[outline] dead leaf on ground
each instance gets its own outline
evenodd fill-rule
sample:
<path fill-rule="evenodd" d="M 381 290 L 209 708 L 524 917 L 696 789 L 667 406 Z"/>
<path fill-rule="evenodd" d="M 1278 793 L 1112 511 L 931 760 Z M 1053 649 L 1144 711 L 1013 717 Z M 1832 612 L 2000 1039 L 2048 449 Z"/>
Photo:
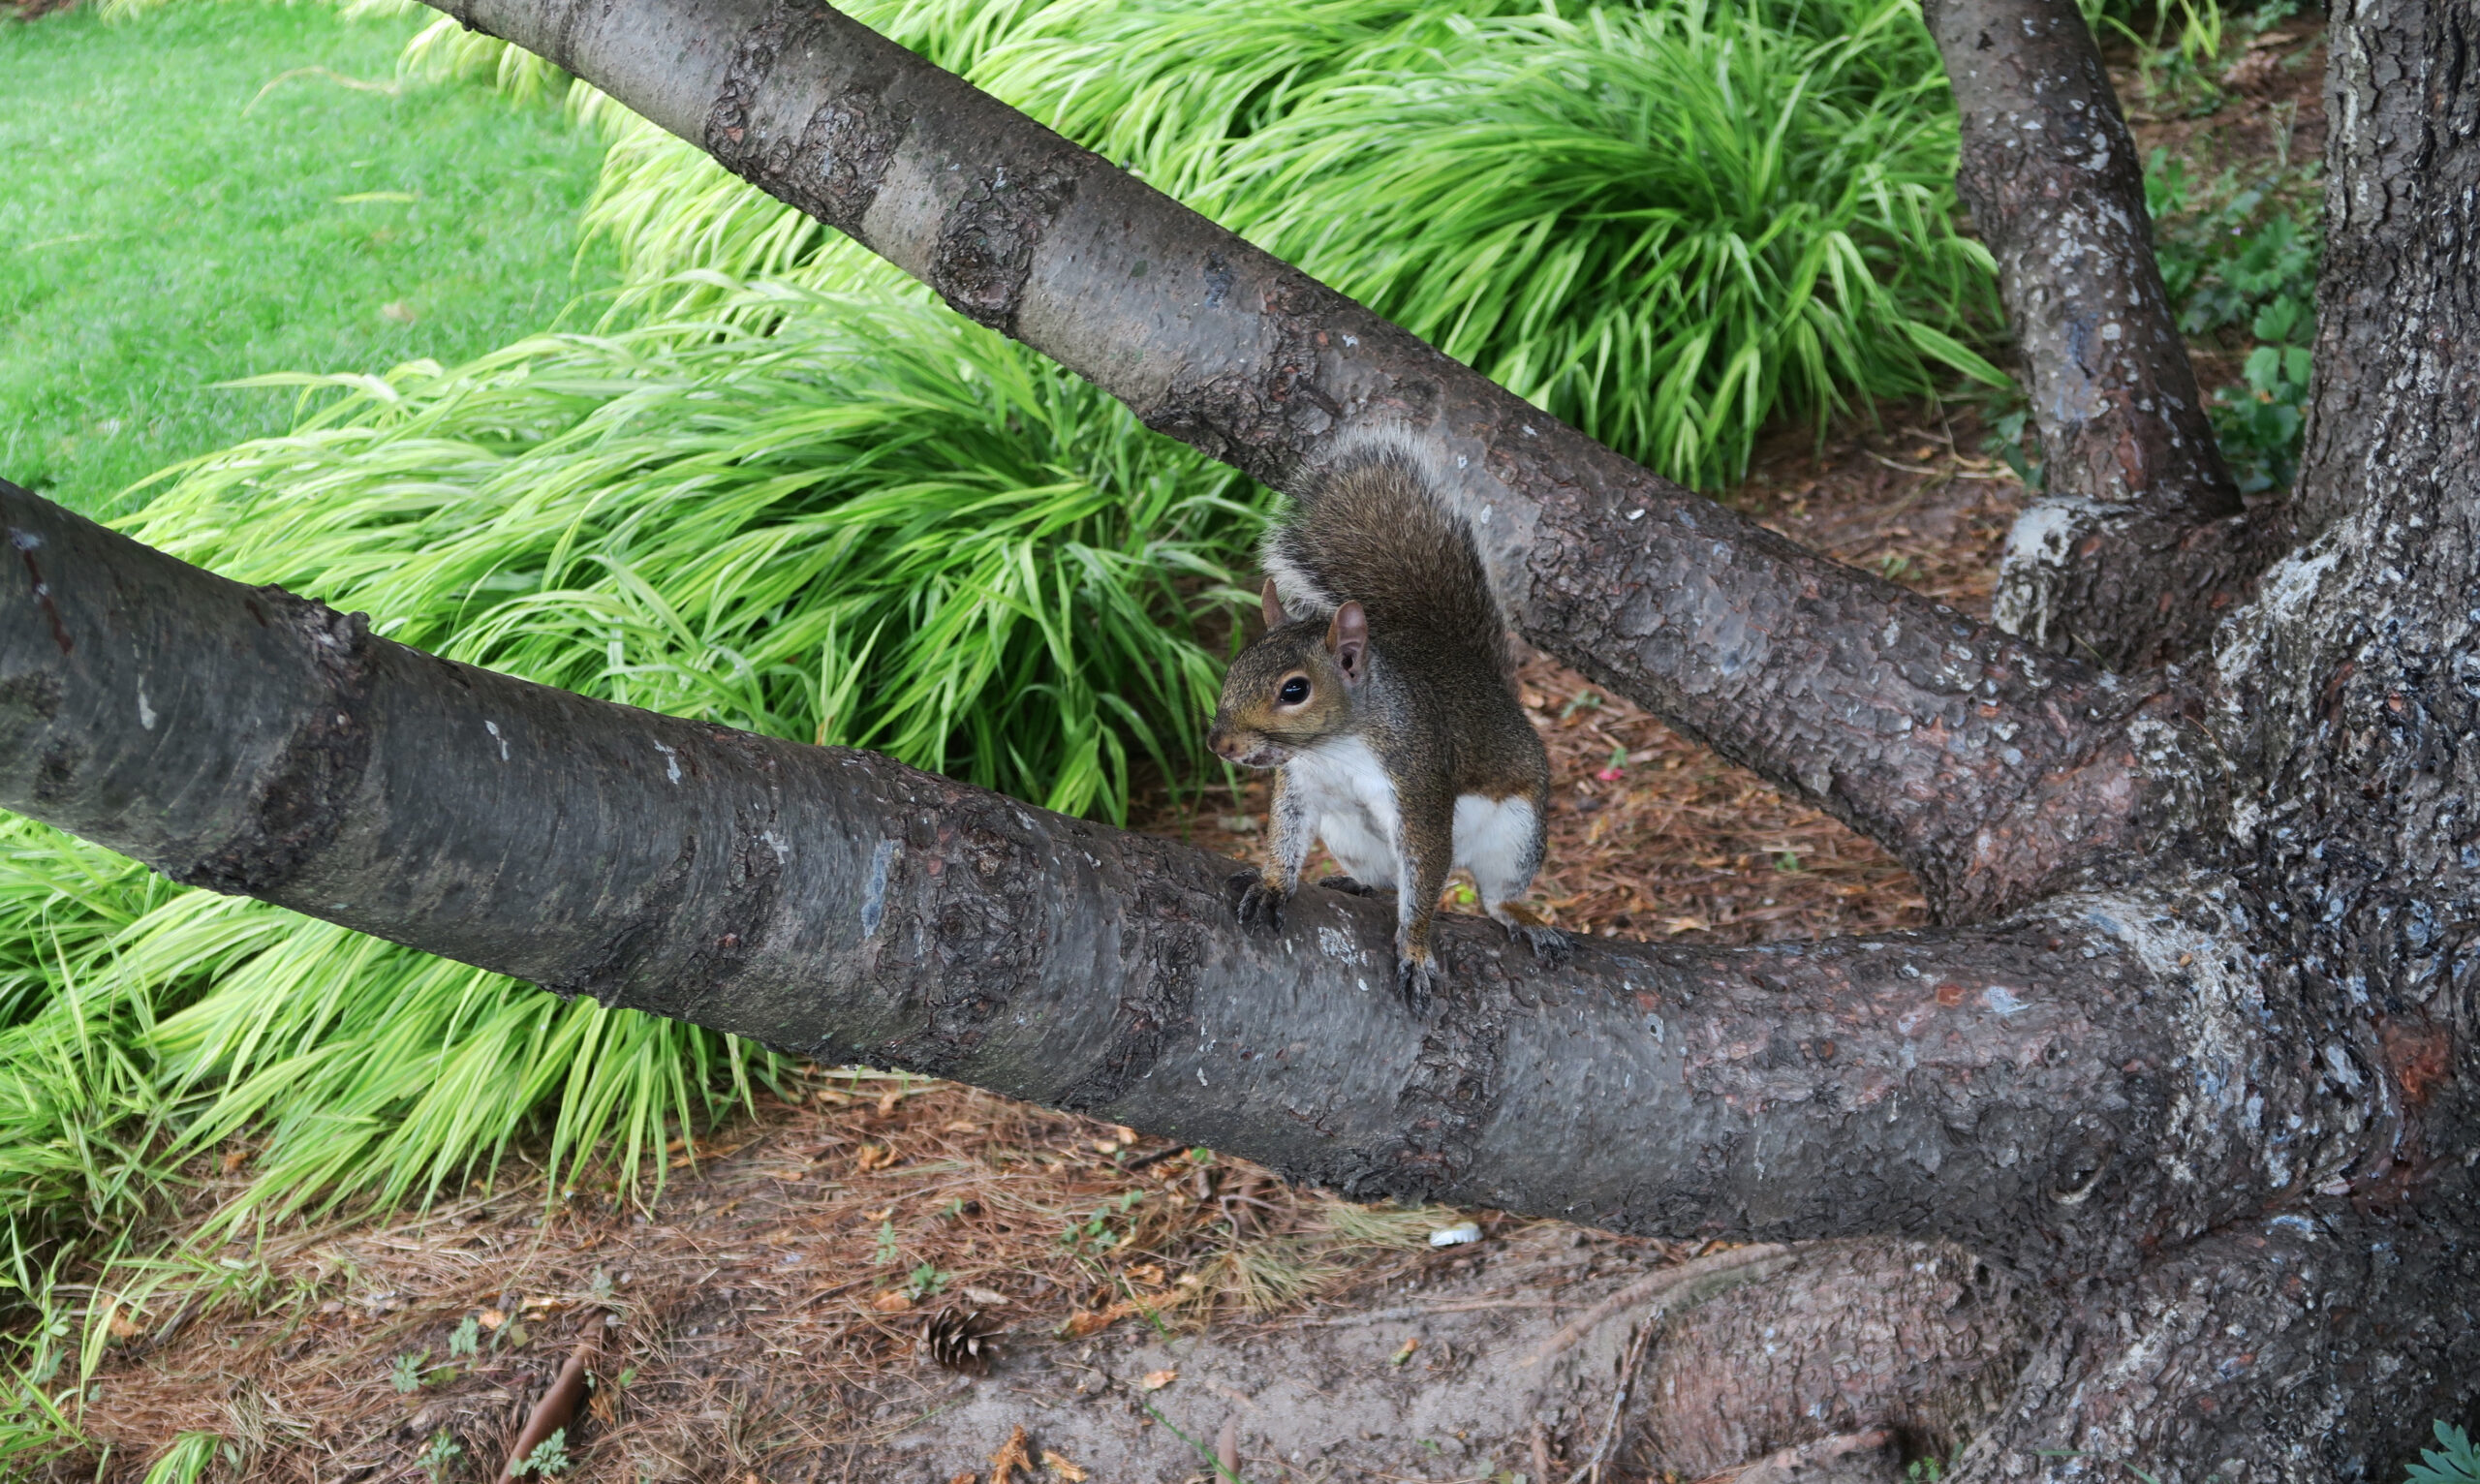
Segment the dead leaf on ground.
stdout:
<path fill-rule="evenodd" d="M 1089 1478 L 1088 1470 L 1076 1465 L 1053 1450 L 1044 1450 L 1041 1456 L 1042 1467 L 1069 1484 L 1081 1484 Z"/>
<path fill-rule="evenodd" d="M 1140 1389 L 1147 1392 L 1158 1391 L 1173 1383 L 1178 1377 L 1177 1369 L 1162 1369 L 1146 1374 L 1139 1382 Z"/>
<path fill-rule="evenodd" d="M 1030 1473 L 1034 1468 L 1026 1432 L 1022 1425 L 1016 1425 L 1003 1447 L 990 1458 L 993 1469 L 990 1484 L 1009 1484 L 1013 1470 L 1021 1469 Z"/>
<path fill-rule="evenodd" d="M 899 1313 L 913 1308 L 913 1299 L 900 1290 L 888 1290 L 872 1300 L 871 1307 L 881 1313 Z"/>

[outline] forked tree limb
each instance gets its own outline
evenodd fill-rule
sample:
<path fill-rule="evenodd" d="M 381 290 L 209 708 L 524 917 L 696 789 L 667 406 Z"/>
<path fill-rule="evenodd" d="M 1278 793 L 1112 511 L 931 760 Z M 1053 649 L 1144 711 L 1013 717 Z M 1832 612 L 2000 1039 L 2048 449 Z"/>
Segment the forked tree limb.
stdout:
<path fill-rule="evenodd" d="M 2316 1117 L 2321 1086 L 2272 1048 L 2242 1066 L 2184 990 L 2167 1003 L 2154 908 L 2085 900 L 2001 929 L 1733 951 L 1591 942 L 1555 974 L 1474 918 L 1443 931 L 1453 980 L 1435 1020 L 1410 1017 L 1391 992 L 1391 909 L 1314 888 L 1295 900 L 1281 937 L 1243 933 L 1222 892 L 1230 863 L 1174 844 L 1052 814 L 863 753 L 812 748 L 584 698 L 409 650 L 313 602 L 223 580 L 0 483 L 10 569 L 0 606 L 0 804 L 151 863 L 174 880 L 257 897 L 425 951 L 819 1058 L 914 1069 L 1237 1153 L 1348 1193 L 1477 1202 L 1666 1236 L 1943 1235 L 2039 1266 L 2065 1252 L 2080 1269 L 2131 1267 L 2148 1248 L 2213 1225 L 2350 1154 L 2301 1140 L 2274 1161 L 2224 1127 L 2198 1088 L 2248 1084 L 2277 1110 Z"/>
<path fill-rule="evenodd" d="M 1479 1202 L 1664 1237 L 1949 1237 L 1972 1251 L 1928 1308 L 1892 1299 L 1858 1349 L 1796 1288 L 1700 1313 L 1678 1356 L 1784 1342 L 1819 1363 L 1725 1398 L 1754 1410 L 1728 1429 L 1681 1389 L 1746 1366 L 1649 1376 L 1646 1405 L 1713 1424 L 1671 1444 L 1713 1450 L 1812 1422 L 1967 1427 L 2006 1381 L 2031 1311 L 1973 1298 L 1985 1282 L 2036 1293 L 2052 1324 L 1975 1443 L 1970 1477 L 2092 1477 L 2075 1458 L 2126 1459 L 2165 1479 L 2335 1476 L 2335 1460 L 2402 1446 L 2401 1406 L 2451 1409 L 2472 1395 L 2480 1277 L 2444 1206 L 2420 1210 L 2444 1106 L 2439 1044 L 2370 1027 L 2232 932 L 2248 892 L 2207 878 L 2188 890 L 2068 898 L 2003 927 L 1731 950 L 1587 941 L 1566 969 L 1546 973 L 1477 919 L 1443 926 L 1453 977 L 1434 1019 L 1414 1021 L 1386 989 L 1391 923 L 1380 906 L 1311 889 L 1279 938 L 1242 933 L 1221 890 L 1229 865 L 1175 844 L 1062 817 L 856 752 L 807 747 L 583 698 L 408 650 L 314 603 L 220 579 L 0 483 L 0 801 L 199 883 L 248 894 L 421 949 L 818 1057 L 917 1069 L 1233 1152 L 1355 1194 Z"/>
<path fill-rule="evenodd" d="M 1944 921 L 1991 916 L 2089 866 L 2125 858 L 2162 819 L 2192 819 L 2160 796 L 2197 769 L 2161 752 L 2186 698 L 2128 686 L 1806 550 L 1619 457 L 1359 306 L 817 0 L 438 0 L 460 20 L 552 59 L 778 197 L 851 235 L 935 289 L 957 310 L 1018 338 L 1119 397 L 1145 421 L 1283 488 L 1312 475 L 1352 438 L 1381 431 L 1412 441 L 1478 520 L 1511 615 L 1530 640 L 1885 845 L 1913 869 Z"/>
<path fill-rule="evenodd" d="M 1959 191 L 2000 266 L 2000 286 L 2043 447 L 2045 492 L 2019 519 L 2003 566 L 1996 607 L 1999 625 L 2055 650 L 2124 669 L 2177 660 L 2200 645 L 2259 572 L 2290 544 L 2281 511 L 2247 512 L 2221 454 L 2154 258 L 2141 165 L 2092 33 L 2076 0 L 1929 0 L 1924 11 L 1944 61 L 1960 111 Z"/>

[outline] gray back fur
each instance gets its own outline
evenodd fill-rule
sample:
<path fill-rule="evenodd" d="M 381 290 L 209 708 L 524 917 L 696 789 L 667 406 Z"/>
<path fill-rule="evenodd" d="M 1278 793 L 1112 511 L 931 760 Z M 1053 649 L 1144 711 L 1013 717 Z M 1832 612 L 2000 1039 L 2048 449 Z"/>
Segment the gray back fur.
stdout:
<path fill-rule="evenodd" d="M 1424 647 L 1479 651 L 1502 663 L 1504 627 L 1471 528 L 1442 499 L 1415 455 L 1402 448 L 1376 442 L 1348 452 L 1268 534 L 1261 557 L 1286 610 L 1293 618 L 1322 618 L 1347 602 L 1358 601 L 1367 614 L 1373 640 L 1382 647 L 1391 636 L 1417 636 Z"/>

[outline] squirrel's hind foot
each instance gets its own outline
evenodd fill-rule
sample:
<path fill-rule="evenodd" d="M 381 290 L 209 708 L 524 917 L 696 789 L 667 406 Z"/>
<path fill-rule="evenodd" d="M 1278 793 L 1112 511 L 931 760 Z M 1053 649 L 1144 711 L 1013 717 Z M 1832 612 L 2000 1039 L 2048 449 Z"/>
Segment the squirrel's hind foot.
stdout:
<path fill-rule="evenodd" d="M 1357 897 L 1367 897 L 1376 894 L 1378 888 L 1348 876 L 1333 876 L 1321 880 L 1318 884 L 1327 889 Z"/>
<path fill-rule="evenodd" d="M 1261 873 L 1253 870 L 1236 874 L 1226 880 L 1225 888 L 1239 920 L 1244 927 L 1278 932 L 1282 929 L 1282 910 L 1285 893 L 1265 881 Z"/>
<path fill-rule="evenodd" d="M 1556 968 L 1565 964 L 1572 954 L 1573 943 L 1566 934 L 1547 924 L 1532 910 L 1517 902 L 1505 900 L 1490 908 L 1490 914 L 1504 930 L 1510 943 L 1521 940 L 1530 947 L 1535 960 L 1547 967 Z"/>
<path fill-rule="evenodd" d="M 1510 941 L 1522 941 L 1529 946 L 1535 960 L 1545 967 L 1556 969 L 1563 966 L 1572 957 L 1573 943 L 1567 934 L 1547 925 L 1510 923 L 1504 925 Z"/>

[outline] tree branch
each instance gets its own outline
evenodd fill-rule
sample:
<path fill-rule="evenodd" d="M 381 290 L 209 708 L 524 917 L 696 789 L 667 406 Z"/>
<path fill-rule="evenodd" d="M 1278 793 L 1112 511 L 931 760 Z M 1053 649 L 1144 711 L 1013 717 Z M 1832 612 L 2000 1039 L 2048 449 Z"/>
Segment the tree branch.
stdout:
<path fill-rule="evenodd" d="M 2220 453 L 2154 256 L 2140 163 L 2087 21 L 2074 0 L 1933 0 L 1925 7 L 1960 108 L 1959 190 L 2000 266 L 2002 291 L 2044 449 L 2045 494 L 2020 518 L 2003 566 L 1997 608 L 1999 625 L 2052 648 L 2126 668 L 2178 659 L 2204 639 L 2223 610 L 2286 545 L 2287 521 L 2247 513 Z"/>
<path fill-rule="evenodd" d="M 1243 935 L 1222 892 L 1230 864 L 1174 844 L 1059 816 L 858 752 L 816 749 L 589 699 L 431 657 L 373 635 L 362 617 L 212 576 L 0 483 L 13 572 L 0 608 L 0 803 L 151 863 L 173 879 L 254 896 L 416 948 L 815 1057 L 915 1069 L 1238 1153 L 1348 1193 L 1477 1202 L 1668 1236 L 1943 1235 L 2030 1261 L 2110 1266 L 2260 1202 L 2289 1175 L 2216 1122 L 2199 1078 L 2311 1113 L 2317 1084 L 2269 1052 L 2237 1066 L 2213 1016 L 2154 1003 L 2163 957 L 2119 905 L 1944 936 L 1727 951 L 1587 942 L 1566 971 L 1545 973 L 1482 921 L 1453 918 L 1442 931 L 1454 981 L 1435 1021 L 1413 1020 L 1388 990 L 1389 910 L 1314 889 L 1293 903 L 1282 936 Z"/>
<path fill-rule="evenodd" d="M 1352 435 L 1380 430 L 1414 442 L 1478 520 L 1511 615 L 1532 641 L 1882 843 L 1911 866 L 1946 921 L 1991 914 L 2087 865 L 2128 853 L 2162 775 L 2136 741 L 2179 703 L 2129 689 L 1780 539 L 1615 455 L 1408 334 L 965 83 L 814 0 L 666 0 L 617 7 L 572 0 L 440 0 L 461 21 L 550 57 L 790 203 L 843 231 L 934 288 L 957 310 L 1018 338 L 1118 396 L 1146 422 L 1284 488 L 1315 473 Z"/>

